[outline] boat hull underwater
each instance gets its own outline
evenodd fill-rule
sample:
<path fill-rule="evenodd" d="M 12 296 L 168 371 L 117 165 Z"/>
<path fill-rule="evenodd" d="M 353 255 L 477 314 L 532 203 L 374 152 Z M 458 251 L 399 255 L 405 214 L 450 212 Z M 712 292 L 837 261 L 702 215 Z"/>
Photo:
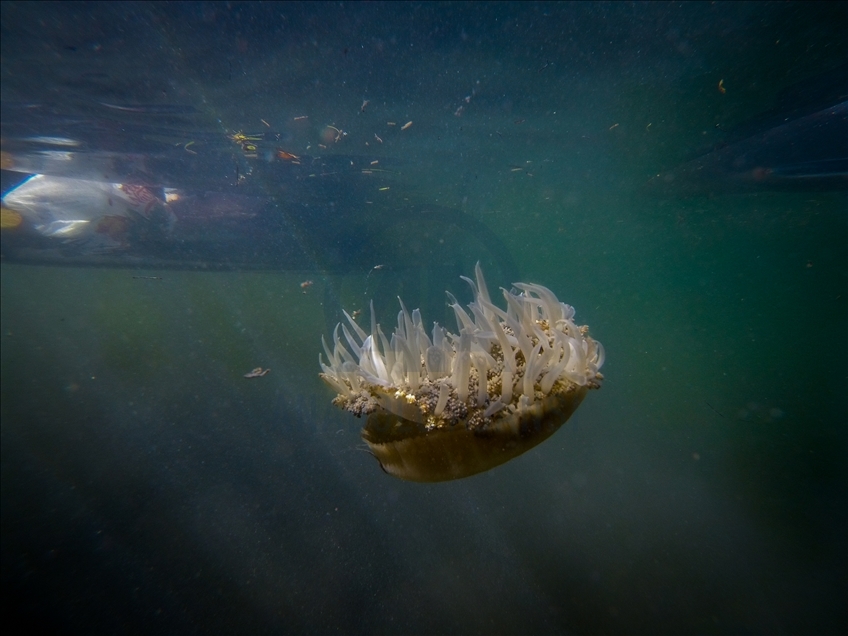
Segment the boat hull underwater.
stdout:
<path fill-rule="evenodd" d="M 795 191 L 810 192 L 843 191 L 848 189 L 848 65 L 844 65 L 823 74 L 787 88 L 778 95 L 773 108 L 728 131 L 716 126 L 724 139 L 684 164 L 659 173 L 648 182 L 649 190 L 657 193 L 686 195 L 747 193 L 765 191 Z"/>
<path fill-rule="evenodd" d="M 114 123 L 109 105 L 97 118 L 68 121 L 41 107 L 4 106 L 2 162 L 3 220 L 0 248 L 3 262 L 145 270 L 275 270 L 367 275 L 378 266 L 383 280 L 410 270 L 427 272 L 415 303 L 443 304 L 443 280 L 453 279 L 481 259 L 500 281 L 517 280 L 517 267 L 499 236 L 472 215 L 415 198 L 405 184 L 403 163 L 378 155 L 325 154 L 308 156 L 291 152 L 285 133 L 204 133 L 149 120 L 132 111 L 117 110 L 122 119 Z M 185 112 L 156 112 L 155 117 L 186 117 Z"/>

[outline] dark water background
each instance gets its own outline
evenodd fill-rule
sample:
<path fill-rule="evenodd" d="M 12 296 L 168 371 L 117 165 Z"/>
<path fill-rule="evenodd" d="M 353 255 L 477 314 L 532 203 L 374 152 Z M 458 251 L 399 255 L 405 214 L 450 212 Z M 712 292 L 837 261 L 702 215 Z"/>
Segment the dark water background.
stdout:
<path fill-rule="evenodd" d="M 89 102 L 193 105 L 217 132 L 261 129 L 260 118 L 288 130 L 294 148 L 304 148 L 327 122 L 349 132 L 344 152 L 357 154 L 378 133 L 386 138 L 380 153 L 405 162 L 407 182 L 418 198 L 462 211 L 494 230 L 517 263 L 522 280 L 547 284 L 607 348 L 606 382 L 552 440 L 503 467 L 464 481 L 433 485 L 408 484 L 388 477 L 358 445 L 358 421 L 333 408 L 316 372 L 328 285 L 346 308 L 363 308 L 385 273 L 300 271 L 232 272 L 145 271 L 164 280 L 134 280 L 129 271 L 2 264 L 2 447 L 2 620 L 62 633 L 837 633 L 846 631 L 848 450 L 848 203 L 844 192 L 714 192 L 693 198 L 647 192 L 642 184 L 769 107 L 782 89 L 846 62 L 846 3 L 381 4 L 247 5 L 201 3 L 3 4 L 2 9 L 2 93 L 4 101 L 48 100 L 82 113 Z M 444 229 L 424 216 L 408 220 L 424 235 Z M 259 364 L 273 372 L 249 382 L 241 375 Z M 414 121 L 402 136 L 385 124 Z M 442 287 L 464 292 L 461 280 L 444 280 Z M 306 113 L 310 123 L 299 129 L 290 120 Z M 470 243 L 465 259 L 486 258 Z"/>

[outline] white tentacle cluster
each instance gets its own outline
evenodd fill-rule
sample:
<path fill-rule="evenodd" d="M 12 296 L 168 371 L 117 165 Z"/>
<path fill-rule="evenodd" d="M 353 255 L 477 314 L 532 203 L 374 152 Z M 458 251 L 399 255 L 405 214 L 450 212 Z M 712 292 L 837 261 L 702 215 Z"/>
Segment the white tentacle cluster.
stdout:
<path fill-rule="evenodd" d="M 574 308 L 559 301 L 552 291 L 540 285 L 515 283 L 513 291 L 502 290 L 507 309 L 501 309 L 492 302 L 478 262 L 475 281 L 462 277 L 470 286 L 475 299 L 464 309 L 449 292 L 448 297 L 457 319 L 458 335 L 434 323 L 430 336 L 425 330 L 419 310 L 408 311 L 401 300 L 396 328 L 389 339 L 375 319 L 372 302 L 371 333 L 367 333 L 345 312 L 348 324 L 339 324 L 334 331 L 332 350 L 322 337 L 327 364 L 319 354 L 322 378 L 339 394 L 335 403 L 359 415 L 382 408 L 408 419 L 431 427 L 473 418 L 472 424 L 481 425 L 490 418 L 524 409 L 553 393 L 584 386 L 598 388 L 603 377 L 599 372 L 604 360 L 604 347 L 588 335 L 588 328 L 574 323 Z"/>

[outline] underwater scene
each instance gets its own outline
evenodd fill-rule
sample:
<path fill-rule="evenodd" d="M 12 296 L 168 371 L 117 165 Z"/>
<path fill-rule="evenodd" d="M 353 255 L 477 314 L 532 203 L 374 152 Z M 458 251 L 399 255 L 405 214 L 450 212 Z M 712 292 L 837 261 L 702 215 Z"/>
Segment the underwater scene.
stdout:
<path fill-rule="evenodd" d="M 3 628 L 52 633 L 288 634 L 835 634 L 848 632 L 848 180 L 848 2 L 287 3 L 171 2 L 85 3 L 1 2 L 0 77 L 2 224 L 0 239 L 0 566 Z"/>

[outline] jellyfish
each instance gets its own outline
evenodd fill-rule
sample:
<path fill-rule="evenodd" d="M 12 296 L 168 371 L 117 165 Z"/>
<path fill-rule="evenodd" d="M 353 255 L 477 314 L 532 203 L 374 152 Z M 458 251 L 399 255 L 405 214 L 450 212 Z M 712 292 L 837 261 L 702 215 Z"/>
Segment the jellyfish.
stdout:
<path fill-rule="evenodd" d="M 385 472 L 408 481 L 437 482 L 464 478 L 493 468 L 518 456 L 550 437 L 568 420 L 591 389 L 600 389 L 605 352 L 601 343 L 590 337 L 588 327 L 574 323 L 575 308 L 559 301 L 552 291 L 537 284 L 515 283 L 512 291 L 502 290 L 506 308 L 497 305 L 491 300 L 479 262 L 475 268 L 476 281 L 463 276 L 473 292 L 473 301 L 463 308 L 448 291 L 449 304 L 455 313 L 458 333 L 453 333 L 436 323 L 428 334 L 419 310 L 409 312 L 401 299 L 394 333 L 388 336 L 376 320 L 372 302 L 369 334 L 345 311 L 346 323 L 337 324 L 332 336 L 332 347 L 321 337 L 327 363 L 319 353 L 320 376 L 337 394 L 332 403 L 366 420 L 360 435 Z"/>

